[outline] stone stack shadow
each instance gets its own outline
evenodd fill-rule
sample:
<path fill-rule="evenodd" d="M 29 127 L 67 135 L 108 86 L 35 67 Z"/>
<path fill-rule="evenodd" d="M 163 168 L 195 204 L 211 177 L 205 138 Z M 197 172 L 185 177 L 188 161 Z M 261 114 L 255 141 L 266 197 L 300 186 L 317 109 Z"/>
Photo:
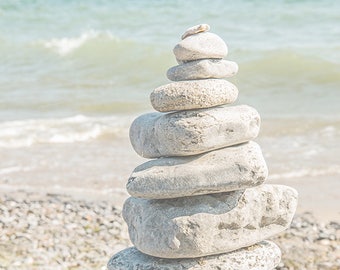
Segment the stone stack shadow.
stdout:
<path fill-rule="evenodd" d="M 174 82 L 158 87 L 150 95 L 152 105 L 158 112 L 145 114 L 137 118 L 132 124 L 130 130 L 130 140 L 136 152 L 141 156 L 153 159 L 135 168 L 128 181 L 127 189 L 131 197 L 126 200 L 123 209 L 123 218 L 127 222 L 131 241 L 136 246 L 124 250 L 113 256 L 108 263 L 108 270 L 119 269 L 241 269 L 266 270 L 275 268 L 280 262 L 281 252 L 275 244 L 265 239 L 283 231 L 289 227 L 297 206 L 297 192 L 288 186 L 263 184 L 268 175 L 268 170 L 259 145 L 253 141 L 258 135 L 260 128 L 260 116 L 254 108 L 246 105 L 228 106 L 237 100 L 238 90 L 235 85 L 223 79 L 235 75 L 239 68 L 235 62 L 224 60 L 228 52 L 225 42 L 218 35 L 208 32 L 210 28 L 206 23 L 188 29 L 173 50 L 179 65 L 169 69 L 166 76 Z"/>

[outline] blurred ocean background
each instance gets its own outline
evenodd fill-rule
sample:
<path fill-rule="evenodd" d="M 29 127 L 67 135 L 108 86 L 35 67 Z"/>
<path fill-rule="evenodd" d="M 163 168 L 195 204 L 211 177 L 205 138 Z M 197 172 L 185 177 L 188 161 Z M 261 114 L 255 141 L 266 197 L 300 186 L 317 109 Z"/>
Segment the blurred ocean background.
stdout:
<path fill-rule="evenodd" d="M 211 31 L 221 36 L 229 47 L 228 59 L 239 63 L 239 74 L 230 80 L 239 88 L 238 104 L 247 104 L 256 108 L 262 116 L 262 127 L 258 141 L 262 148 L 270 170 L 270 180 L 287 181 L 292 179 L 320 177 L 338 179 L 340 174 L 340 1 L 323 0 L 277 1 L 246 0 L 238 1 L 150 1 L 68 0 L 52 1 L 38 0 L 32 1 L 0 0 L 0 185 L 19 185 L 23 188 L 44 186 L 53 189 L 64 188 L 103 190 L 118 190 L 123 187 L 131 170 L 144 161 L 134 153 L 128 141 L 128 127 L 136 115 L 153 110 L 149 101 L 149 95 L 154 88 L 169 82 L 165 75 L 168 68 L 176 64 L 172 49 L 180 39 L 181 34 L 189 27 L 201 23 L 210 23 Z"/>

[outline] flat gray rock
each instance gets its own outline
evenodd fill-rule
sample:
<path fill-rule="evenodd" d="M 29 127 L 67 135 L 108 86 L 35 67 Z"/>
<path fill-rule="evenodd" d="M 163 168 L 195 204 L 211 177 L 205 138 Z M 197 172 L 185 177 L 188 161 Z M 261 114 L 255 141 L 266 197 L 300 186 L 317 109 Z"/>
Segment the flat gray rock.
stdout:
<path fill-rule="evenodd" d="M 238 94 L 238 90 L 235 85 L 225 80 L 213 79 L 207 79 L 205 80 L 179 81 L 160 86 L 153 91 L 150 96 L 151 103 L 155 110 L 162 112 L 207 108 L 232 103 L 237 99 Z"/>
<path fill-rule="evenodd" d="M 167 71 L 167 76 L 169 80 L 175 81 L 192 80 L 214 78 L 222 78 L 231 77 L 235 75 L 238 71 L 238 67 L 237 63 L 230 61 L 218 59 L 203 59 L 199 60 L 187 62 L 180 65 L 175 66 L 171 68 Z"/>
<path fill-rule="evenodd" d="M 146 254 L 153 256 L 165 258 L 192 258 L 218 254 L 232 251 L 252 245 L 283 231 L 289 227 L 297 206 L 297 191 L 287 186 L 271 185 L 263 185 L 258 187 L 250 188 L 243 191 L 234 191 L 227 193 L 222 193 L 179 198 L 174 199 L 150 200 L 130 197 L 125 203 L 123 209 L 123 217 L 127 223 L 131 241 L 137 249 Z"/>
<path fill-rule="evenodd" d="M 176 58 L 180 63 L 190 61 L 201 59 L 212 58 L 219 59 L 223 58 L 227 55 L 228 51 L 227 45 L 225 43 L 219 36 L 213 33 L 207 32 L 202 32 L 204 33 L 199 33 L 189 36 L 182 40 L 177 44 L 173 50 Z"/>
<path fill-rule="evenodd" d="M 257 111 L 251 107 L 246 105 L 240 105 L 229 107 L 218 107 L 206 109 L 175 112 L 167 114 L 159 113 L 150 113 L 142 115 L 135 119 L 130 128 L 130 141 L 135 151 L 140 155 L 147 158 L 155 158 L 169 156 L 184 156 L 195 155 L 221 148 L 242 143 L 253 139 L 258 136 L 260 125 L 260 117 Z"/>
<path fill-rule="evenodd" d="M 153 257 L 142 253 L 133 247 L 128 248 L 118 253 L 111 258 L 107 266 L 109 270 L 190 270 L 272 270 L 280 263 L 281 257 L 281 252 L 277 245 L 269 241 L 263 241 L 252 246 L 229 253 L 204 257 L 191 259 L 165 259 Z"/>
<path fill-rule="evenodd" d="M 156 199 L 173 198 L 205 194 L 225 192 L 252 187 L 262 184 L 268 176 L 268 170 L 259 145 L 251 141 L 251 142 L 225 148 L 194 156 L 182 157 L 171 157 L 152 160 L 139 166 L 134 170 L 129 179 L 127 185 L 127 190 L 131 196 L 141 198 Z"/>
<path fill-rule="evenodd" d="M 235 85 L 225 80 L 215 79 L 208 79 L 204 80 L 198 80 L 174 82 L 156 88 L 150 95 L 150 101 L 155 110 L 162 112 L 166 112 L 214 107 L 215 106 L 233 103 L 237 98 L 238 94 L 238 90 Z"/>

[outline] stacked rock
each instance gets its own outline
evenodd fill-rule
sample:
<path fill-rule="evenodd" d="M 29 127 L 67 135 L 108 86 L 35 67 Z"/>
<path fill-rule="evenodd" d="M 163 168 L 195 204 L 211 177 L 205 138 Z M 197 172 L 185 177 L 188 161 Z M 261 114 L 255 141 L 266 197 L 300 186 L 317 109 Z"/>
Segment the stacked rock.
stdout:
<path fill-rule="evenodd" d="M 223 59 L 227 54 L 227 46 L 219 36 L 209 32 L 210 26 L 203 24 L 188 29 L 174 49 L 174 53 L 179 64 L 169 69 L 166 76 L 173 82 L 155 89 L 151 95 L 151 103 L 158 112 L 145 114 L 135 120 L 130 129 L 130 140 L 136 152 L 143 157 L 154 159 L 137 167 L 128 180 L 127 189 L 132 197 L 127 199 L 123 208 L 123 216 L 128 225 L 130 238 L 135 247 L 125 249 L 111 258 L 108 264 L 108 269 L 255 269 L 272 269 L 279 263 L 281 255 L 279 248 L 272 242 L 264 240 L 288 228 L 295 212 L 297 204 L 297 192 L 290 187 L 278 185 L 264 185 L 268 172 L 260 147 L 251 140 L 257 137 L 260 127 L 260 116 L 255 109 L 245 105 L 225 106 L 235 101 L 238 95 L 236 86 L 222 78 L 233 76 L 238 70 L 237 64 Z"/>

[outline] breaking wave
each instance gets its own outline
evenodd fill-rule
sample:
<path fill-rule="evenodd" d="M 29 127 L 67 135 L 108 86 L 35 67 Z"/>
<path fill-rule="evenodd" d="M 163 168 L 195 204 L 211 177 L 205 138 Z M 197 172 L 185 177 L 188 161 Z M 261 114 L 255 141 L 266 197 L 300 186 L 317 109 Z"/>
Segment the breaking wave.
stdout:
<path fill-rule="evenodd" d="M 109 31 L 102 31 L 90 30 L 80 34 L 80 35 L 76 37 L 72 37 L 54 38 L 49 40 L 43 41 L 39 41 L 38 43 L 43 45 L 45 48 L 50 49 L 55 52 L 62 56 L 68 55 L 73 52 L 77 49 L 89 43 L 95 43 L 95 42 L 99 43 L 109 41 L 119 42 L 120 40 L 116 37 Z"/>
<path fill-rule="evenodd" d="M 78 115 L 73 117 L 56 119 L 33 119 L 18 121 L 10 121 L 0 123 L 0 147 L 7 148 L 29 147 L 35 144 L 52 143 L 52 144 L 82 142 L 99 139 L 111 138 L 116 138 L 122 135 L 127 137 L 127 132 L 130 119 L 119 120 L 117 116 L 111 117 L 103 117 L 99 118 L 91 117 L 86 117 L 82 115 Z"/>

